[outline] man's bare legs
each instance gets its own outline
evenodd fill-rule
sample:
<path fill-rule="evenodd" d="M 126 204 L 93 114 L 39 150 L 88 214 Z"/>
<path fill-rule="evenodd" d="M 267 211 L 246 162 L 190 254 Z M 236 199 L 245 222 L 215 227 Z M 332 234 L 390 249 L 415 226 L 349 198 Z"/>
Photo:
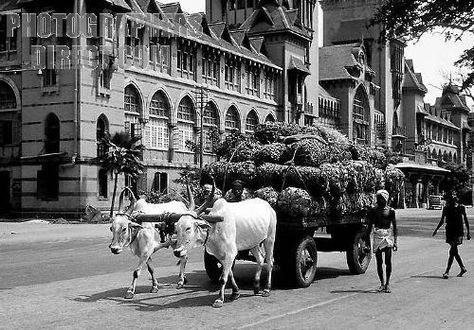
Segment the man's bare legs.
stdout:
<path fill-rule="evenodd" d="M 381 285 L 379 290 L 382 291 L 389 293 L 391 292 L 390 287 L 390 279 L 392 271 L 392 264 L 391 260 L 392 256 L 392 249 L 390 248 L 386 248 L 378 251 L 374 254 L 376 255 L 377 267 L 377 271 Z M 383 262 L 383 253 L 385 253 L 386 276 L 386 281 L 384 281 Z"/>

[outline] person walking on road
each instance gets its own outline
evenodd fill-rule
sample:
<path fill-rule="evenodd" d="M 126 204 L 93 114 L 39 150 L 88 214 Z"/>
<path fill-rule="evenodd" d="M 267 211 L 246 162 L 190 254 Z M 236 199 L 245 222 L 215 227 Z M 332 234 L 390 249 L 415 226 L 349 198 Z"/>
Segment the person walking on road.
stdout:
<path fill-rule="evenodd" d="M 389 194 L 386 190 L 379 190 L 376 194 L 377 202 L 376 206 L 369 210 L 368 215 L 368 228 L 367 232 L 370 240 L 370 235 L 373 227 L 373 250 L 376 257 L 377 267 L 377 271 L 381 284 L 379 290 L 381 292 L 390 293 L 390 279 L 392 271 L 392 250 L 397 252 L 397 229 L 394 209 L 388 206 Z M 383 256 L 385 255 L 386 279 L 384 282 L 383 261 Z M 370 241 L 367 245 L 370 246 Z"/>
<path fill-rule="evenodd" d="M 455 258 L 461 270 L 457 276 L 462 277 L 467 271 L 459 254 L 458 245 L 462 244 L 464 233 L 464 224 L 467 229 L 467 239 L 471 240 L 469 225 L 464 205 L 458 203 L 456 194 L 452 191 L 446 195 L 446 205 L 443 209 L 441 219 L 438 225 L 432 235 L 434 237 L 441 226 L 446 222 L 446 241 L 450 246 L 449 255 L 446 270 L 442 276 L 445 280 L 449 277 L 449 273 L 454 260 Z"/>

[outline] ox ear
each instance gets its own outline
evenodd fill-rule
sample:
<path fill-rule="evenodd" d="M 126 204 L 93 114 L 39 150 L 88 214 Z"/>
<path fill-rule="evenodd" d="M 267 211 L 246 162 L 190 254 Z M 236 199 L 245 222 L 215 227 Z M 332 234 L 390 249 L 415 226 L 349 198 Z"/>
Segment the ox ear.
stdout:
<path fill-rule="evenodd" d="M 211 228 L 211 226 L 207 221 L 201 220 L 196 220 L 195 222 L 195 226 L 201 229 L 207 230 Z"/>

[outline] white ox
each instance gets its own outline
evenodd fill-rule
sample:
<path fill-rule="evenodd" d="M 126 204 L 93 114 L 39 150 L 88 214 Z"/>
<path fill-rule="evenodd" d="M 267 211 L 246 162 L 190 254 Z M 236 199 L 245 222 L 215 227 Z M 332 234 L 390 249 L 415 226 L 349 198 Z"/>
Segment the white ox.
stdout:
<path fill-rule="evenodd" d="M 182 213 L 188 210 L 184 202 L 172 201 L 167 203 L 155 204 L 148 203 L 143 199 L 136 200 L 132 191 L 128 188 L 124 188 L 120 194 L 119 203 L 119 211 L 113 218 L 110 229 L 113 234 L 112 240 L 109 246 L 112 253 L 117 254 L 121 253 L 125 247 L 129 247 L 134 255 L 139 258 L 139 263 L 133 273 L 133 279 L 131 284 L 126 293 L 125 298 L 132 299 L 135 293 L 136 283 L 142 269 L 146 263 L 152 279 L 152 287 L 150 292 L 154 293 L 158 291 L 158 284 L 154 274 L 154 270 L 151 264 L 151 256 L 157 251 L 162 248 L 171 246 L 171 241 L 170 237 L 162 244 L 159 232 L 155 227 L 155 223 L 147 222 L 140 224 L 134 221 L 136 215 L 140 214 L 151 215 L 159 215 L 169 213 Z M 187 256 L 183 255 L 180 259 L 180 266 L 178 288 L 183 287 L 186 281 L 184 269 L 187 261 Z M 129 208 L 125 211 L 122 207 L 122 203 L 124 192 L 129 190 L 131 203 Z"/>
<path fill-rule="evenodd" d="M 199 212 L 189 211 L 181 217 L 175 225 L 177 237 L 176 247 L 174 252 L 177 257 L 181 257 L 187 254 L 187 249 L 203 245 L 208 253 L 216 257 L 222 265 L 222 274 L 220 280 L 221 286 L 219 296 L 213 303 L 212 307 L 222 307 L 224 302 L 224 293 L 227 280 L 230 279 L 232 287 L 231 301 L 240 297 L 239 289 L 235 281 L 232 270 L 233 263 L 239 251 L 250 250 L 257 260 L 257 269 L 254 280 L 254 293 L 258 295 L 260 288 L 260 278 L 264 261 L 267 261 L 268 280 L 262 296 L 268 296 L 271 288 L 271 276 L 273 265 L 273 251 L 276 232 L 276 214 L 272 207 L 264 200 L 257 198 L 234 203 L 230 203 L 223 199 L 216 200 L 208 216 L 223 217 L 223 222 L 210 223 L 199 216 Z M 260 245 L 264 247 L 263 252 Z"/>

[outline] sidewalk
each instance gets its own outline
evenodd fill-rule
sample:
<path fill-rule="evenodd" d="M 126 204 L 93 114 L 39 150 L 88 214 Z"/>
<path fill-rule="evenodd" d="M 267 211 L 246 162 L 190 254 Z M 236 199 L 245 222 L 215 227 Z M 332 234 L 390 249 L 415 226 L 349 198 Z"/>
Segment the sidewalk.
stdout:
<path fill-rule="evenodd" d="M 51 242 L 64 241 L 81 238 L 103 238 L 110 239 L 111 235 L 109 230 L 110 224 L 51 224 L 45 221 L 39 220 L 32 220 L 34 221 L 18 222 L 0 222 L 0 246 L 10 244 L 40 242 Z"/>

